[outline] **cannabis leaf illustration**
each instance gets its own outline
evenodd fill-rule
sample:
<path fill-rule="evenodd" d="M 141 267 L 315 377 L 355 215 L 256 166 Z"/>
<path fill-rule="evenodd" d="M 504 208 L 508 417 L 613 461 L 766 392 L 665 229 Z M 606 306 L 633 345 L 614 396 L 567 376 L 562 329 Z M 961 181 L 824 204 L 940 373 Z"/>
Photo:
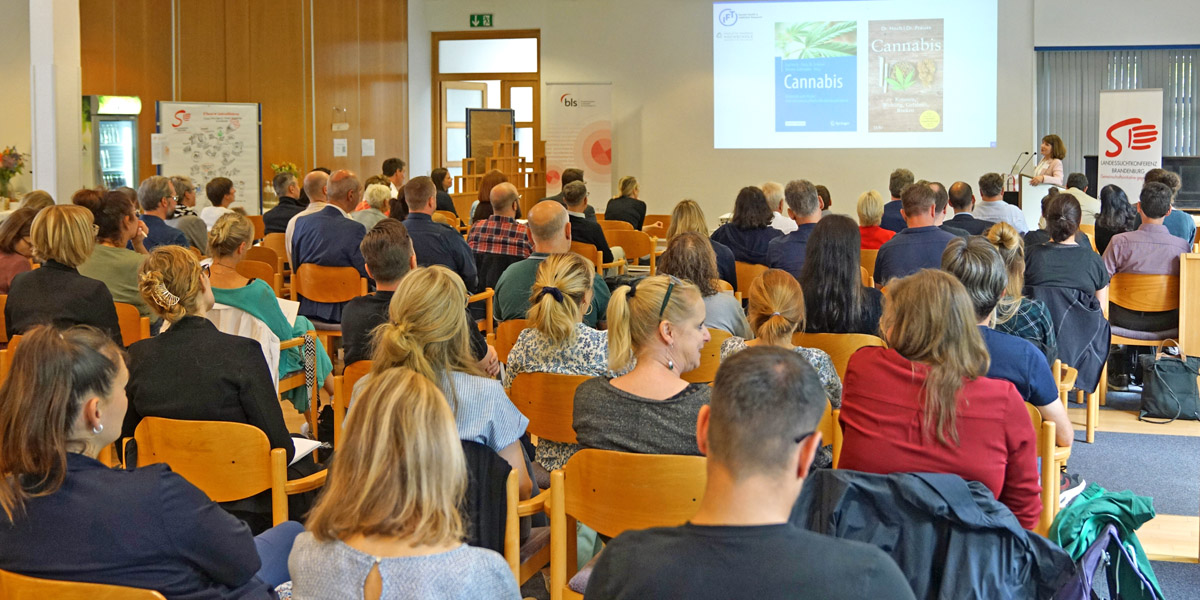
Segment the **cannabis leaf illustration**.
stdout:
<path fill-rule="evenodd" d="M 904 91 L 916 83 L 916 70 L 912 64 L 907 62 L 902 62 L 893 65 L 891 76 L 885 81 L 896 91 Z"/>
<path fill-rule="evenodd" d="M 784 59 L 830 58 L 835 57 L 855 56 L 857 52 L 856 37 L 857 21 L 844 21 L 842 22 L 811 22 L 790 24 L 776 23 L 776 47 Z"/>

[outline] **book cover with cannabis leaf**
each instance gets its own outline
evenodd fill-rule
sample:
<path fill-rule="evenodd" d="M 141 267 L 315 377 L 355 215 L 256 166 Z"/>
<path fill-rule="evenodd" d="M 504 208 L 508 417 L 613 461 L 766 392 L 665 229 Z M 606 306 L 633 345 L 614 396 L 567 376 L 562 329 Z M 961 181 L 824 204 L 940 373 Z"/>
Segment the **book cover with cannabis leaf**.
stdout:
<path fill-rule="evenodd" d="M 869 107 L 868 114 L 869 132 L 930 132 L 943 130 L 944 50 L 944 28 L 942 19 L 920 19 L 915 20 L 868 21 L 869 39 L 867 50 Z"/>
<path fill-rule="evenodd" d="M 775 22 L 775 105 L 776 131 L 800 131 L 813 132 L 836 131 L 855 131 L 857 127 L 857 21 L 817 21 L 815 22 Z"/>

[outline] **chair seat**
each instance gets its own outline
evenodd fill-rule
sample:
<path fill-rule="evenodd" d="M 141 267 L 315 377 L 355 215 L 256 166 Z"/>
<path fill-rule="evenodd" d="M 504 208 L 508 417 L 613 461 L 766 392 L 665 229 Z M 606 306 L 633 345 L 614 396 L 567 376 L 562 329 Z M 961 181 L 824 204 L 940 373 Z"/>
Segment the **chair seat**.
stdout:
<path fill-rule="evenodd" d="M 594 567 L 600 556 L 599 552 L 581 569 L 569 580 L 568 587 L 573 591 L 580 594 L 584 594 Z"/>
<path fill-rule="evenodd" d="M 1178 327 L 1166 330 L 1150 332 L 1133 330 L 1113 325 L 1111 328 L 1111 332 L 1114 337 L 1118 336 L 1134 340 L 1145 341 L 1160 341 L 1168 339 L 1178 339 L 1179 333 Z"/>
<path fill-rule="evenodd" d="M 524 563 L 539 552 L 544 548 L 548 547 L 550 540 L 550 527 L 546 526 L 544 527 L 535 527 L 531 528 L 528 538 L 521 543 L 520 554 L 520 561 Z"/>
<path fill-rule="evenodd" d="M 341 331 L 342 327 L 340 323 L 327 322 L 316 319 L 310 318 L 315 330 L 324 331 Z"/>

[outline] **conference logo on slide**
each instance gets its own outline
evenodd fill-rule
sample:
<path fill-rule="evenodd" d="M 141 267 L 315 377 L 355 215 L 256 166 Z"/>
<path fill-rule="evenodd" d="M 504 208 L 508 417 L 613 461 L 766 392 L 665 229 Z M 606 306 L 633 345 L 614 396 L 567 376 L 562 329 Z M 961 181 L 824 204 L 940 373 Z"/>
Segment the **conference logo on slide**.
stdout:
<path fill-rule="evenodd" d="M 944 50 L 944 19 L 921 19 L 913 20 L 868 21 L 868 120 L 870 132 L 934 132 L 943 130 Z"/>
<path fill-rule="evenodd" d="M 1106 132 L 1106 138 L 1114 148 L 1105 151 L 1105 156 L 1111 158 L 1121 155 L 1126 146 L 1129 150 L 1149 150 L 1158 138 L 1158 131 L 1155 125 L 1151 123 L 1144 124 L 1140 118 L 1129 118 L 1118 121 L 1108 128 Z M 1115 133 L 1124 128 L 1122 139 L 1117 138 Z M 1125 141 L 1124 148 L 1121 140 Z"/>
<path fill-rule="evenodd" d="M 857 127 L 856 97 L 857 93 L 857 21 L 816 21 L 792 23 L 775 22 L 775 116 L 777 132 L 816 132 L 855 131 Z"/>
<path fill-rule="evenodd" d="M 738 20 L 737 13 L 732 9 L 727 8 L 721 11 L 718 16 L 718 20 L 720 24 L 727 27 L 736 24 Z"/>

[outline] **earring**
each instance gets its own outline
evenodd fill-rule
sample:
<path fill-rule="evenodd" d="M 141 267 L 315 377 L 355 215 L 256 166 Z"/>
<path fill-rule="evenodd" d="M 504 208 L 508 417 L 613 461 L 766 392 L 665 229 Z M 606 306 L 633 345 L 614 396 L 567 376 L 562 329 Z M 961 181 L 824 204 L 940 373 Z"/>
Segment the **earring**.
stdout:
<path fill-rule="evenodd" d="M 103 424 L 98 424 L 92 428 L 92 433 L 96 435 L 98 435 L 102 432 L 104 428 Z"/>

